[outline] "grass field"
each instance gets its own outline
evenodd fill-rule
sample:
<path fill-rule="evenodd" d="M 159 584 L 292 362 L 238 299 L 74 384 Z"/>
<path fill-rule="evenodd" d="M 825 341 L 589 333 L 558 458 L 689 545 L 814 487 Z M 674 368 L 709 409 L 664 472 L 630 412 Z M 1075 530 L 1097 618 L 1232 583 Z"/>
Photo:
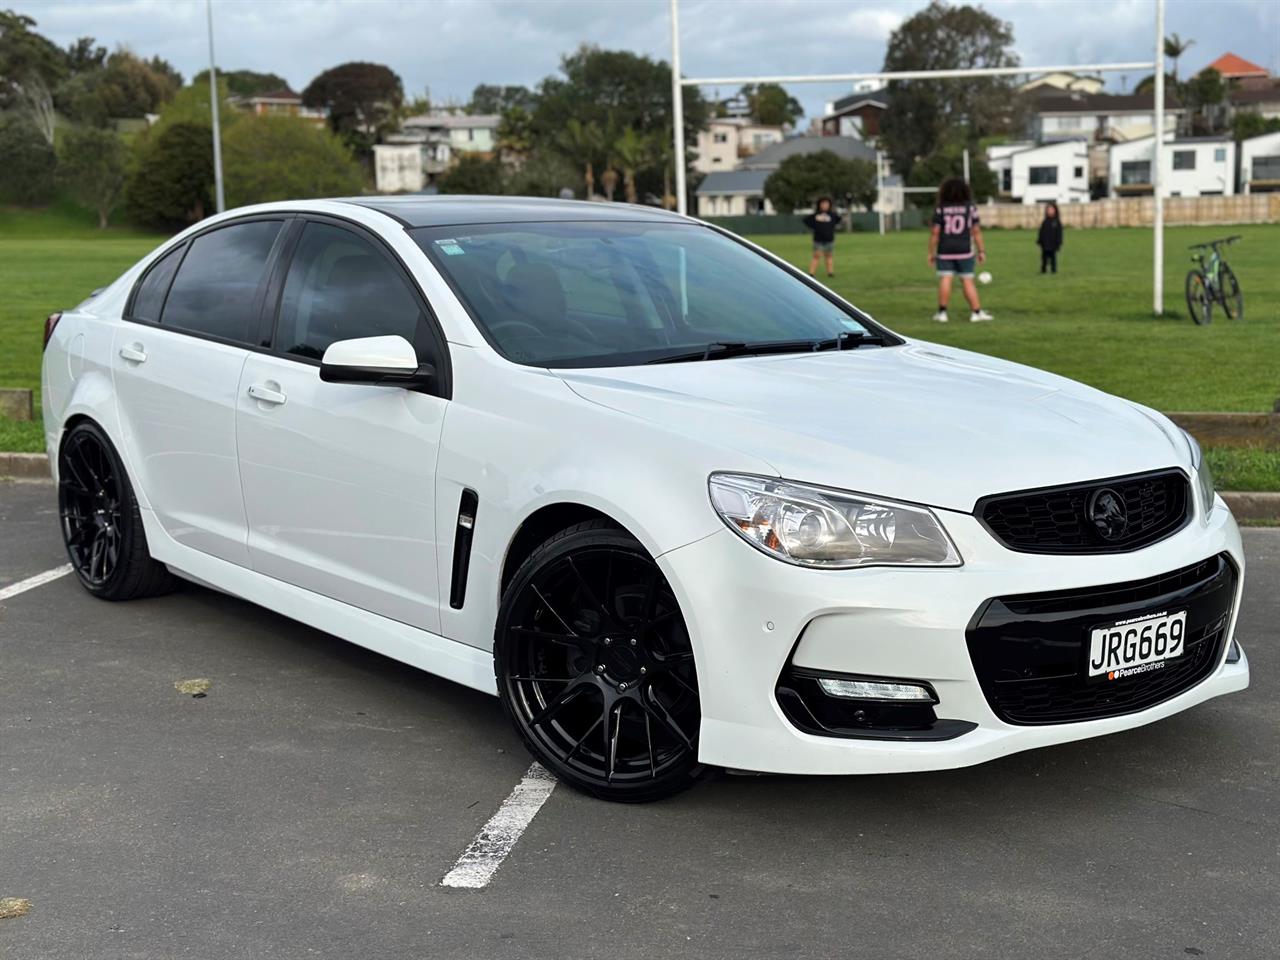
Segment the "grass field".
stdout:
<path fill-rule="evenodd" d="M 1170 228 L 1167 233 L 1165 317 L 1150 315 L 1150 230 L 1068 231 L 1057 276 L 1038 274 L 1038 252 L 1029 231 L 989 231 L 987 241 L 993 283 L 981 288 L 984 306 L 997 316 L 993 323 L 971 325 L 957 289 L 948 326 L 929 321 L 935 306 L 935 280 L 925 261 L 926 235 L 920 231 L 887 235 L 842 234 L 837 241 L 837 276 L 831 283 L 834 289 L 897 331 L 1041 367 L 1163 410 L 1270 411 L 1280 389 L 1280 225 L 1224 228 Z M 50 311 L 74 305 L 95 288 L 110 281 L 163 239 L 158 235 L 117 227 L 98 232 L 91 215 L 68 205 L 39 212 L 0 209 L 0 385 L 38 389 L 42 318 Z M 1227 233 L 1241 233 L 1245 241 L 1230 249 L 1230 260 L 1245 293 L 1247 319 L 1237 323 L 1218 316 L 1210 327 L 1195 327 L 1187 315 L 1182 297 L 1188 244 Z M 1280 488 L 1280 455 L 1255 451 L 1212 451 L 1221 486 L 1234 490 Z M 41 450 L 39 426 L 0 420 L 0 450 Z M 755 238 L 795 264 L 808 265 L 808 238 L 797 234 Z"/>

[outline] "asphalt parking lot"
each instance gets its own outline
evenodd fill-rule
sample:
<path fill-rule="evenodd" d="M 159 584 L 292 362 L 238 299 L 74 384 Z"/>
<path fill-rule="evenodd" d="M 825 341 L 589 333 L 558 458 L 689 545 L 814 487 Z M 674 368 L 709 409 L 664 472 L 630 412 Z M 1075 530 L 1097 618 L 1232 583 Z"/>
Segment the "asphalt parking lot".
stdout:
<path fill-rule="evenodd" d="M 1252 660 L 1253 687 L 1143 729 L 946 773 L 866 778 L 718 777 L 671 802 L 639 807 L 608 806 L 558 786 L 484 890 L 452 890 L 439 882 L 530 766 L 495 700 L 392 662 L 233 598 L 194 587 L 160 599 L 118 605 L 93 600 L 68 575 L 0 601 L 0 896 L 29 899 L 27 915 L 0 921 L 0 956 L 10 960 L 75 958 L 818 957 L 1275 957 L 1280 945 L 1280 710 L 1275 695 L 1280 655 L 1280 530 L 1249 530 L 1248 584 L 1238 635 Z M 50 484 L 0 484 L 0 589 L 64 563 Z M 207 696 L 179 693 L 175 681 L 208 678 Z"/>

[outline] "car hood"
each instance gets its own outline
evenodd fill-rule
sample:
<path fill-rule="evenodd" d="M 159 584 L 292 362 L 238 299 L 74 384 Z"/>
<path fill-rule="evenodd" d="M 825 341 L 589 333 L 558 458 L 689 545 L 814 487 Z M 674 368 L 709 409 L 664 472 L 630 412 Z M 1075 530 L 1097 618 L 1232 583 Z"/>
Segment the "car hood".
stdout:
<path fill-rule="evenodd" d="M 914 342 L 902 346 L 618 368 L 555 371 L 583 399 L 654 423 L 709 445 L 737 450 L 772 465 L 778 476 L 971 513 L 978 498 L 995 493 L 1119 476 L 1173 466 L 1188 467 L 1189 452 L 1174 426 L 1153 411 L 1066 379 L 1017 364 L 938 345 Z"/>

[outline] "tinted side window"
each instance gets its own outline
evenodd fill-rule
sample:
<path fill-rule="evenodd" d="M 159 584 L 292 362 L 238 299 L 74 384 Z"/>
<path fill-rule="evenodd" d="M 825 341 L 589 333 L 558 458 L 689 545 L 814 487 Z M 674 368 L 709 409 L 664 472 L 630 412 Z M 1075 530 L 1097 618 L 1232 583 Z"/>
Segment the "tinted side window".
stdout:
<path fill-rule="evenodd" d="M 161 310 L 175 272 L 181 259 L 181 254 L 186 245 L 182 245 L 157 260 L 149 269 L 136 293 L 130 315 L 134 319 L 156 322 L 160 320 Z"/>
<path fill-rule="evenodd" d="M 282 295 L 275 347 L 283 352 L 318 360 L 333 341 L 375 336 L 400 335 L 415 345 L 421 314 L 418 301 L 398 271 L 370 242 L 350 231 L 327 223 L 309 222 L 305 229 L 291 263 Z"/>
<path fill-rule="evenodd" d="M 162 324 L 231 340 L 247 341 L 256 323 L 255 308 L 268 257 L 281 225 L 281 221 L 256 221 L 220 228 L 195 239 L 175 278 L 164 306 Z"/>

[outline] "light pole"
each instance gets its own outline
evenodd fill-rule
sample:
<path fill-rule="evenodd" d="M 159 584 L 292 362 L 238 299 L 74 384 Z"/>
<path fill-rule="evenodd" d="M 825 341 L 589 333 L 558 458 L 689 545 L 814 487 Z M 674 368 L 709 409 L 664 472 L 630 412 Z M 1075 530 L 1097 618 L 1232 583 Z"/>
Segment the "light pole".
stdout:
<path fill-rule="evenodd" d="M 678 213 L 687 215 L 687 205 L 682 86 L 680 74 L 680 53 L 678 11 L 678 0 L 671 0 L 672 60 L 671 64 L 673 105 L 674 161 Z"/>
<path fill-rule="evenodd" d="M 206 0 L 209 55 L 209 73 L 211 100 L 212 137 L 215 184 L 215 198 L 216 212 L 220 213 L 225 210 L 225 200 L 220 139 L 219 102 L 214 50 L 212 7 L 212 0 Z"/>

